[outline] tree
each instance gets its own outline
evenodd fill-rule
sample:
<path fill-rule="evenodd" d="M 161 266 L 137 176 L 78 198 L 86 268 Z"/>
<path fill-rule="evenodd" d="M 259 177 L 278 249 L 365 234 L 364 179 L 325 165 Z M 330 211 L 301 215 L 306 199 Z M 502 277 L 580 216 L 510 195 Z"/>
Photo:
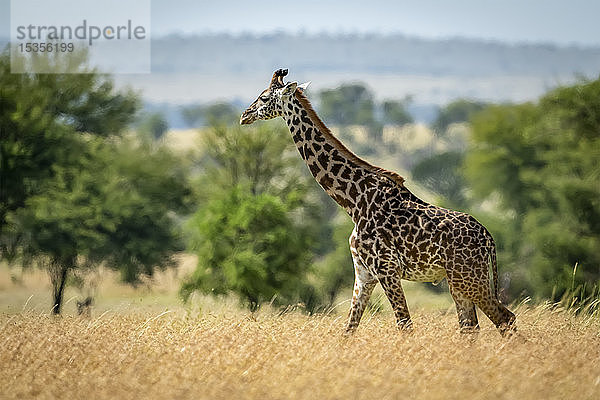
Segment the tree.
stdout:
<path fill-rule="evenodd" d="M 240 111 L 230 103 L 222 102 L 216 102 L 205 106 L 199 105 L 188 106 L 181 109 L 181 114 L 188 126 L 196 128 L 204 124 L 209 126 L 226 125 L 231 125 L 236 123 L 239 121 Z"/>
<path fill-rule="evenodd" d="M 239 123 L 240 114 L 241 114 L 240 110 L 233 106 L 232 104 L 223 102 L 217 102 L 209 105 L 203 108 L 203 114 L 204 119 L 209 126 L 224 125 L 230 125 Z"/>
<path fill-rule="evenodd" d="M 181 107 L 180 112 L 183 119 L 189 128 L 196 128 L 200 127 L 202 119 L 203 107 L 198 105 L 192 105 L 190 106 Z"/>
<path fill-rule="evenodd" d="M 158 112 L 152 112 L 154 113 L 149 113 L 143 116 L 137 127 L 138 133 L 143 135 L 154 140 L 157 140 L 163 137 L 163 135 L 167 132 L 169 127 L 168 122 L 164 116 L 164 115 Z"/>
<path fill-rule="evenodd" d="M 496 196 L 498 205 L 505 215 L 504 225 L 513 233 L 506 246 L 511 250 L 506 257 L 510 262 L 520 288 L 542 296 L 554 295 L 555 299 L 574 287 L 586 285 L 592 287 L 600 283 L 600 255 L 597 250 L 600 246 L 600 186 L 597 181 L 600 174 L 600 118 L 597 111 L 600 107 L 600 80 L 582 82 L 571 87 L 558 88 L 543 96 L 537 104 L 489 106 L 473 118 L 473 143 L 465 161 L 467 177 L 473 188 L 473 193 L 481 199 Z M 575 264 L 579 274 L 573 275 Z"/>
<path fill-rule="evenodd" d="M 293 212 L 298 211 L 295 204 L 266 193 L 254 195 L 240 186 L 226 191 L 213 199 L 196 213 L 189 224 L 194 239 L 191 247 L 199 257 L 198 267 L 191 277 L 184 281 L 181 292 L 185 300 L 195 289 L 214 294 L 224 294 L 231 291 L 240 295 L 251 310 L 256 310 L 260 303 L 274 298 L 274 304 L 289 304 L 300 299 L 301 290 L 304 285 L 303 279 L 310 265 L 312 240 L 305 227 L 293 219 Z"/>
<path fill-rule="evenodd" d="M 61 311 L 62 298 L 67 278 L 73 271 L 94 268 L 101 264 L 107 267 L 120 271 L 123 281 L 133 284 L 137 283 L 141 275 L 152 276 L 154 269 L 173 266 L 172 254 L 183 249 L 181 237 L 175 234 L 177 222 L 170 213 L 182 210 L 188 192 L 183 171 L 164 148 L 154 152 L 128 142 L 120 142 L 117 146 L 90 138 L 91 143 L 81 149 L 85 153 L 78 168 L 58 168 L 55 176 L 45 184 L 45 191 L 28 198 L 24 207 L 12 214 L 10 220 L 23 236 L 20 245 L 24 263 L 34 263 L 48 270 L 53 286 L 53 312 L 57 314 Z"/>
<path fill-rule="evenodd" d="M 70 274 L 77 269 L 95 268 L 102 264 L 120 271 L 125 282 L 135 283 L 142 274 L 151 275 L 155 268 L 163 268 L 173 264 L 171 254 L 182 247 L 180 237 L 176 234 L 177 222 L 175 213 L 182 210 L 188 192 L 184 167 L 164 148 L 155 149 L 123 137 L 121 133 L 133 119 L 139 100 L 130 92 L 114 92 L 110 78 L 90 71 L 82 75 L 40 74 L 10 75 L 7 55 L 0 57 L 0 88 L 2 92 L 0 112 L 2 181 L 1 257 L 11 262 L 19 261 L 25 266 L 36 264 L 49 272 L 53 288 L 53 313 L 60 313 L 65 285 Z"/>
<path fill-rule="evenodd" d="M 354 225 L 352 221 L 345 212 L 339 211 L 333 226 L 333 249 L 324 256 L 316 265 L 313 275 L 317 294 L 323 298 L 322 302 L 327 306 L 333 305 L 339 293 L 344 289 L 351 289 L 354 281 L 353 263 L 349 247 L 349 237 L 352 231 Z"/>
<path fill-rule="evenodd" d="M 406 109 L 407 105 L 410 101 L 410 96 L 401 101 L 395 100 L 387 100 L 382 103 L 383 121 L 384 124 L 404 125 L 410 123 L 414 121 L 410 113 Z"/>
<path fill-rule="evenodd" d="M 280 197 L 284 197 L 295 191 L 306 191 L 308 186 L 314 187 L 313 182 L 306 173 L 306 168 L 298 156 L 297 151 L 292 145 L 287 129 L 278 123 L 267 123 L 257 127 L 247 127 L 216 125 L 202 132 L 202 147 L 205 151 L 204 156 L 200 161 L 200 166 L 205 170 L 197 187 L 211 187 L 211 192 L 205 191 L 199 194 L 201 198 L 221 189 L 230 189 L 239 185 L 244 186 L 254 194 L 267 193 Z"/>
<path fill-rule="evenodd" d="M 486 103 L 478 101 L 474 101 L 465 99 L 461 99 L 451 102 L 439 110 L 439 112 L 432 126 L 435 132 L 439 135 L 443 135 L 446 130 L 451 124 L 461 122 L 468 122 L 472 115 L 483 109 L 486 105 Z"/>
<path fill-rule="evenodd" d="M 103 137 L 120 133 L 132 120 L 140 102 L 132 92 L 114 92 L 112 81 L 106 76 L 91 72 L 87 74 L 10 74 L 10 55 L 6 51 L 0 57 L 0 170 L 0 230 L 5 231 L 7 214 L 23 207 L 28 197 L 43 190 L 43 182 L 53 177 L 56 165 L 70 165 L 77 159 L 77 153 L 70 150 L 79 147 L 77 135 L 86 132 Z M 10 244 L 15 241 L 0 234 L 2 242 L 1 257 L 10 256 Z"/>
<path fill-rule="evenodd" d="M 266 123 L 255 127 L 225 127 L 220 125 L 205 131 L 204 144 L 206 155 L 201 161 L 205 171 L 196 186 L 206 189 L 198 195 L 202 203 L 187 225 L 190 238 L 189 248 L 197 254 L 199 259 L 196 271 L 183 282 L 181 296 L 186 299 L 196 290 L 217 295 L 233 291 L 254 311 L 262 302 L 272 299 L 274 304 L 288 304 L 301 300 L 310 310 L 315 304 L 314 292 L 305 281 L 318 245 L 321 209 L 315 201 L 318 197 L 314 195 L 315 184 L 293 148 L 287 130 L 279 124 Z"/>
<path fill-rule="evenodd" d="M 467 186 L 465 179 L 462 173 L 462 164 L 464 156 L 461 152 L 450 151 L 437 154 L 421 160 L 414 165 L 411 172 L 412 177 L 427 189 L 438 194 L 442 197 L 441 201 L 445 206 L 455 209 L 464 209 L 468 206 L 465 194 Z"/>
<path fill-rule="evenodd" d="M 376 122 L 374 110 L 374 104 L 373 95 L 366 87 L 361 84 L 344 84 L 337 88 L 324 90 L 319 93 L 320 103 L 319 111 L 325 121 L 330 123 L 344 126 L 353 124 L 360 125 L 373 126 Z"/>

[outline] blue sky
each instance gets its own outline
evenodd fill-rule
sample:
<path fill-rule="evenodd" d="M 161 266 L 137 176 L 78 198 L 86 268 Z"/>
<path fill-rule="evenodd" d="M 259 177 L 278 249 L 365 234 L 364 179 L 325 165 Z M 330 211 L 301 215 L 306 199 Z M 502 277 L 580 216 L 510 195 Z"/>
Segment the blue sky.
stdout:
<path fill-rule="evenodd" d="M 331 1 L 324 0 L 282 1 L 248 0 L 242 1 L 152 0 L 152 35 L 175 33 L 231 32 L 239 34 L 244 32 L 265 33 L 280 30 L 295 32 L 363 32 L 398 33 L 431 38 L 460 37 L 497 40 L 515 43 L 528 42 L 544 42 L 562 45 L 574 44 L 588 46 L 600 46 L 600 1 L 592 0 L 434 0 L 406 1 L 361 0 Z M 9 33 L 9 0 L 0 0 L 0 35 L 6 37 Z"/>

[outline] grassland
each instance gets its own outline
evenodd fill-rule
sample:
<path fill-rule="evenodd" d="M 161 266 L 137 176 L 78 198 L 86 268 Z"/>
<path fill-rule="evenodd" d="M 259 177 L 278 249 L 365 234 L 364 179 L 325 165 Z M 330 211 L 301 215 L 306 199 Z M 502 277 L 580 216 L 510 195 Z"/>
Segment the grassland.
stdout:
<path fill-rule="evenodd" d="M 388 310 L 366 315 L 357 333 L 346 339 L 342 334 L 347 302 L 325 315 L 308 316 L 296 311 L 282 313 L 266 309 L 252 315 L 231 303 L 221 304 L 204 302 L 196 307 L 169 305 L 173 298 L 168 283 L 171 276 L 154 289 L 121 292 L 115 284 L 106 284 L 106 291 L 91 318 L 77 317 L 68 306 L 64 317 L 53 317 L 34 300 L 9 307 L 4 303 L 0 316 L 0 397 L 4 399 L 48 398 L 95 399 L 152 399 L 156 398 L 237 399 L 593 399 L 600 398 L 600 318 L 545 305 L 516 307 L 519 330 L 512 338 L 502 338 L 483 315 L 481 332 L 474 336 L 458 334 L 455 313 L 451 307 L 413 304 L 414 332 L 398 333 Z M 0 291 L 5 302 L 9 292 L 20 293 L 23 299 L 28 289 L 37 291 L 31 276 L 24 276 L 19 283 L 0 278 Z"/>

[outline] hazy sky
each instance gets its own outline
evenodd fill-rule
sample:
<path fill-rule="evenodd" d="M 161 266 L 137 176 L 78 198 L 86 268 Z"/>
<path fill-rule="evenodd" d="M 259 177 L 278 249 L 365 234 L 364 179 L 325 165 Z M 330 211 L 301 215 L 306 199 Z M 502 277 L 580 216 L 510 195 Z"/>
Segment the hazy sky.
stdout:
<path fill-rule="evenodd" d="M 434 38 L 454 36 L 516 42 L 546 42 L 564 45 L 569 44 L 600 46 L 600 0 L 429 0 L 397 1 L 369 0 L 347 0 L 343 1 L 309 0 L 268 1 L 262 0 L 205 1 L 193 0 L 152 0 L 152 35 L 163 35 L 177 32 L 182 33 L 225 32 L 241 33 L 245 32 L 264 33 L 278 30 L 316 32 L 364 32 L 397 33 Z M 9 0 L 0 0 L 0 36 L 9 36 Z"/>
<path fill-rule="evenodd" d="M 314 32 L 324 31 L 335 32 L 374 32 L 389 33 L 396 32 L 425 37 L 439 37 L 458 36 L 518 42 L 550 42 L 564 44 L 600 45 L 600 0 L 424 0 L 402 1 L 362 0 L 331 1 L 321 0 L 301 0 L 273 1 L 255 0 L 233 1 L 153 0 L 153 32 L 160 34 L 176 31 L 188 33 L 206 31 L 269 32 L 277 29 Z"/>

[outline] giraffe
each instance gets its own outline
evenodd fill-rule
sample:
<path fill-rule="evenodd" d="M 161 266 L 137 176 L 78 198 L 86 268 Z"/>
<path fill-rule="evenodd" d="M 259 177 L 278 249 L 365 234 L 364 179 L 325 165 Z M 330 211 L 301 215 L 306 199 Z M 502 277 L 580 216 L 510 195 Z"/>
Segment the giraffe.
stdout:
<path fill-rule="evenodd" d="M 502 335 L 514 328 L 515 315 L 498 300 L 496 251 L 493 238 L 486 228 L 473 217 L 465 213 L 445 209 L 428 203 L 415 196 L 404 184 L 404 178 L 396 173 L 373 165 L 355 155 L 336 138 L 317 115 L 304 93 L 305 86 L 293 82 L 283 83 L 288 69 L 278 69 L 274 74 L 268 87 L 241 115 L 240 124 L 244 125 L 281 116 L 285 120 L 300 155 L 319 184 L 350 216 L 355 225 L 349 239 L 355 277 L 354 290 L 345 331 L 349 335 L 356 330 L 375 285 L 380 283 L 393 309 L 398 329 L 411 329 L 412 324 L 401 281 L 436 282 L 446 278 L 457 311 L 460 331 L 465 333 L 479 331 L 476 305 L 493 322 Z"/>

